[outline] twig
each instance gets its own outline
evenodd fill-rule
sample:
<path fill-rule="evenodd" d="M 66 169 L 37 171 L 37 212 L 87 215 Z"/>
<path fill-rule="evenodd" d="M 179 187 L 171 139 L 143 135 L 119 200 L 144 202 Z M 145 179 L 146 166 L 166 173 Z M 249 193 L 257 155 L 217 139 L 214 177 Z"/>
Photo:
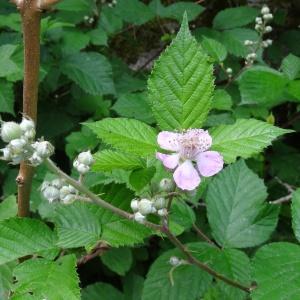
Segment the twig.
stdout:
<path fill-rule="evenodd" d="M 277 205 L 288 202 L 292 199 L 292 194 L 288 194 L 290 195 L 285 196 L 273 201 L 269 201 L 269 204 L 276 205 Z"/>
<path fill-rule="evenodd" d="M 68 183 L 73 186 L 77 190 L 91 199 L 92 202 L 102 207 L 107 209 L 120 216 L 127 219 L 133 220 L 133 215 L 123 210 L 116 207 L 105 201 L 96 195 L 92 192 L 86 187 L 85 186 L 69 176 L 57 167 L 53 161 L 49 159 L 46 159 L 45 162 L 46 166 L 54 173 L 65 180 Z M 154 230 L 160 230 L 161 226 L 151 222 L 145 220 L 144 224 L 148 227 Z"/>
<path fill-rule="evenodd" d="M 275 177 L 275 180 L 281 185 L 286 188 L 288 192 L 293 193 L 294 191 L 294 190 L 293 186 L 287 183 L 282 181 L 279 177 Z"/>
<path fill-rule="evenodd" d="M 203 270 L 210 274 L 214 277 L 225 282 L 230 285 L 240 289 L 248 293 L 250 293 L 253 288 L 254 290 L 254 287 L 248 287 L 241 284 L 240 283 L 230 279 L 217 272 L 212 269 L 207 265 L 194 257 L 184 245 L 178 240 L 176 236 L 173 235 L 167 227 L 163 228 L 165 234 L 166 234 L 169 239 L 177 248 L 181 250 L 186 257 L 188 262 L 197 266 Z"/>
<path fill-rule="evenodd" d="M 77 262 L 77 266 L 78 266 L 82 265 L 95 258 L 96 257 L 100 256 L 105 253 L 105 252 L 109 250 L 109 246 L 104 242 L 100 242 L 90 253 L 86 254 L 78 259 Z"/>
<path fill-rule="evenodd" d="M 193 226 L 192 226 L 195 231 L 196 231 L 197 235 L 210 244 L 214 246 L 219 248 L 220 247 L 207 236 L 204 234 L 200 228 L 195 225 L 197 224 L 193 224 Z"/>

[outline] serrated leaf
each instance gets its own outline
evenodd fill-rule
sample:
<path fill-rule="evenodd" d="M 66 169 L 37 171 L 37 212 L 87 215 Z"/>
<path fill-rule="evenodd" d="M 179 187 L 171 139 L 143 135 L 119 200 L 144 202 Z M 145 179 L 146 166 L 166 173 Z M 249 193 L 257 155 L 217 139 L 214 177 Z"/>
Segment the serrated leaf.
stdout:
<path fill-rule="evenodd" d="M 99 282 L 89 285 L 82 290 L 82 300 L 100 300 L 98 299 L 105 300 L 124 300 L 124 297 L 122 293 L 110 284 Z"/>
<path fill-rule="evenodd" d="M 0 221 L 13 217 L 15 217 L 17 214 L 17 206 L 16 197 L 13 195 L 11 195 L 3 200 L 0 204 Z"/>
<path fill-rule="evenodd" d="M 14 295 L 12 300 L 19 296 L 26 297 L 29 293 L 38 299 L 57 300 L 62 300 L 66 299 L 71 300 L 79 300 L 80 298 L 79 280 L 76 271 L 76 257 L 73 255 L 63 256 L 59 261 L 54 262 L 43 259 L 32 259 L 24 262 L 15 268 L 14 272 L 17 282 L 15 285 Z"/>
<path fill-rule="evenodd" d="M 211 105 L 212 94 L 214 86 L 212 74 L 212 64 L 208 62 L 208 58 L 189 31 L 186 14 L 181 27 L 181 28 L 173 42 L 161 56 L 155 64 L 153 71 L 148 81 L 149 95 L 149 101 L 151 102 L 153 113 L 161 129 L 167 129 L 169 130 L 201 127 L 205 120 L 210 109 Z"/>
<path fill-rule="evenodd" d="M 129 177 L 129 181 L 131 185 L 136 191 L 140 191 L 141 190 L 150 182 L 154 175 L 156 170 L 155 167 L 148 167 L 150 168 L 140 169 L 136 170 L 131 173 Z"/>
<path fill-rule="evenodd" d="M 101 235 L 101 224 L 99 219 L 97 215 L 92 213 L 88 206 L 91 204 L 76 202 L 70 205 L 62 205 L 57 208 L 55 214 L 54 221 L 56 225 L 58 237 L 57 245 L 63 248 L 87 247 L 91 247 L 97 243 L 100 239 Z"/>
<path fill-rule="evenodd" d="M 14 99 L 13 84 L 9 82 L 2 80 L 0 80 L 0 112 L 10 113 L 10 114 L 14 115 Z"/>
<path fill-rule="evenodd" d="M 157 147 L 156 144 L 156 134 L 153 128 L 144 123 L 137 120 L 131 119 L 119 118 L 115 119 L 111 118 L 106 118 L 106 119 L 92 123 L 86 123 L 85 125 L 88 127 L 99 137 L 106 143 L 111 145 L 116 148 L 128 153 L 133 153 L 142 156 L 146 156 L 155 153 Z"/>
<path fill-rule="evenodd" d="M 207 273 L 194 265 L 183 265 L 176 268 L 172 273 L 174 284 L 172 285 L 170 277 L 170 272 L 172 267 L 169 262 L 171 256 L 175 256 L 181 258 L 185 258 L 180 251 L 176 249 L 172 249 L 159 256 L 151 266 L 144 284 L 142 300 L 154 300 L 152 299 L 161 300 L 188 300 L 201 298 L 201 297 L 211 282 L 211 276 Z M 185 246 L 193 250 L 193 254 L 196 253 L 198 258 L 204 262 L 208 261 L 211 247 L 203 243 L 193 243 Z"/>
<path fill-rule="evenodd" d="M 5 77 L 10 75 L 19 71 L 19 69 L 17 65 L 11 60 L 11 56 L 12 56 L 17 47 L 16 45 L 11 45 L 7 44 L 7 45 L 0 46 L 0 77 Z"/>
<path fill-rule="evenodd" d="M 145 166 L 146 162 L 139 157 L 134 155 L 111 150 L 102 150 L 104 151 L 97 152 L 94 156 L 95 162 L 93 166 L 93 170 L 96 171 L 110 171 L 114 169 L 134 170 Z"/>
<path fill-rule="evenodd" d="M 255 255 L 253 262 L 253 277 L 257 284 L 257 286 L 251 294 L 253 300 L 283 300 L 281 299 L 296 300 L 299 298 L 300 290 L 300 247 L 297 245 L 285 242 L 281 242 L 279 243 L 274 243 L 266 245 L 259 249 Z"/>
<path fill-rule="evenodd" d="M 4 300 L 8 300 L 9 299 L 12 288 L 13 282 L 13 269 L 16 265 L 15 261 L 10 263 L 6 264 L 0 266 L 0 299 Z"/>
<path fill-rule="evenodd" d="M 281 73 L 273 69 L 266 67 L 259 66 L 250 68 L 244 72 L 242 74 L 238 80 L 242 100 L 242 104 L 258 104 L 267 107 L 272 107 L 280 103 L 285 101 L 283 94 L 284 90 L 288 83 L 288 79 Z"/>
<path fill-rule="evenodd" d="M 101 259 L 104 265 L 105 265 L 111 270 L 121 276 L 124 276 L 131 267 L 133 260 L 132 251 L 128 248 L 113 248 L 115 249 L 111 249 L 105 253 L 101 256 Z"/>
<path fill-rule="evenodd" d="M 292 54 L 290 54 L 284 58 L 282 62 L 281 68 L 284 74 L 291 80 L 296 79 L 300 72 L 300 58 Z"/>
<path fill-rule="evenodd" d="M 279 128 L 264 122 L 253 119 L 238 119 L 234 125 L 222 125 L 211 130 L 211 135 L 213 139 L 213 144 L 212 149 L 220 152 L 223 156 L 225 161 L 228 163 L 234 162 L 238 157 L 247 158 L 262 151 L 265 148 L 270 145 L 272 141 L 281 135 L 292 131 Z"/>
<path fill-rule="evenodd" d="M 221 62 L 225 60 L 227 55 L 227 51 L 225 47 L 219 42 L 215 40 L 204 36 L 201 44 L 203 48 L 207 53 L 209 55 L 213 58 L 214 61 Z"/>
<path fill-rule="evenodd" d="M 146 93 L 128 93 L 120 96 L 115 104 L 113 105 L 112 109 L 114 110 L 122 117 L 132 118 L 145 122 L 149 124 L 154 123 L 154 120 L 151 109 L 147 101 L 147 97 Z"/>
<path fill-rule="evenodd" d="M 297 189 L 297 190 L 293 192 L 292 197 L 291 212 L 292 210 L 292 225 L 294 233 L 299 242 L 300 240 L 300 189 Z"/>
<path fill-rule="evenodd" d="M 217 175 L 209 185 L 206 200 L 208 217 L 209 223 L 212 229 L 212 233 L 217 242 L 225 248 L 239 248 L 252 247 L 262 243 L 267 240 L 272 232 L 276 227 L 278 215 L 278 207 L 265 204 L 267 193 L 263 180 L 261 179 L 247 167 L 243 160 L 241 160 L 229 166 L 223 171 Z"/>
<path fill-rule="evenodd" d="M 24 256 L 39 253 L 42 251 L 51 250 L 56 250 L 56 238 L 55 234 L 51 231 L 49 227 L 40 221 L 32 219 L 22 218 L 11 218 L 0 222 L 0 264 L 3 264 Z M 44 255 L 47 255 L 46 251 Z"/>
<path fill-rule="evenodd" d="M 220 11 L 215 17 L 213 21 L 213 27 L 216 29 L 229 29 L 243 26 L 248 24 L 254 21 L 256 16 L 258 16 L 259 12 L 257 9 L 246 6 L 239 6 L 241 7 L 228 8 Z"/>
<path fill-rule="evenodd" d="M 93 212 L 97 215 L 102 224 L 102 235 L 101 240 L 103 240 L 113 247 L 130 246 L 139 243 L 143 242 L 144 238 L 148 237 L 153 232 L 143 225 L 137 223 L 130 220 L 124 219 L 105 209 L 98 207 L 94 205 L 92 208 Z M 131 212 L 130 203 L 134 196 L 133 192 L 127 189 L 124 185 L 118 184 L 112 184 L 104 187 L 100 187 L 96 193 L 102 194 L 102 198 L 113 205 L 121 209 Z"/>
<path fill-rule="evenodd" d="M 115 91 L 112 78 L 112 69 L 110 64 L 106 57 L 98 53 L 92 52 L 80 52 L 64 58 L 60 66 L 62 73 L 63 73 L 77 84 L 84 90 L 88 93 L 95 95 L 104 94 L 115 94 Z"/>
<path fill-rule="evenodd" d="M 212 108 L 218 110 L 229 110 L 230 112 L 233 102 L 232 104 L 232 99 L 230 95 L 226 90 L 222 89 L 217 89 L 214 94 L 213 100 L 212 103 Z"/>

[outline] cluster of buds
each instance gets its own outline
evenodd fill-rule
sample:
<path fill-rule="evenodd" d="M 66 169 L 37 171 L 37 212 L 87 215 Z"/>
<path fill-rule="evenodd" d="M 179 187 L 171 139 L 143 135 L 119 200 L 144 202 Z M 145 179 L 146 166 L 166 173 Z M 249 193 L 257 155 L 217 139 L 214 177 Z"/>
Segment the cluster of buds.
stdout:
<path fill-rule="evenodd" d="M 1 139 L 7 144 L 5 148 L 1 149 L 2 155 L 1 159 L 11 162 L 13 164 L 18 164 L 23 161 L 28 161 L 32 166 L 37 166 L 43 162 L 43 160 L 49 157 L 53 154 L 54 150 L 53 146 L 48 142 L 44 141 L 38 142 L 34 142 L 35 137 L 36 133 L 35 126 L 34 122 L 29 118 L 23 117 L 23 118 L 20 124 L 13 122 L 2 122 L 1 127 Z"/>
<path fill-rule="evenodd" d="M 112 1 L 105 0 L 101 0 L 102 5 L 103 4 L 106 4 L 107 2 L 108 7 L 112 8 L 113 7 L 117 5 L 117 0 L 110 0 Z"/>
<path fill-rule="evenodd" d="M 228 67 L 228 69 L 227 67 L 225 71 L 228 77 L 231 78 L 232 76 L 233 71 L 232 68 Z"/>
<path fill-rule="evenodd" d="M 94 160 L 92 155 L 90 151 L 85 151 L 87 152 L 81 152 L 78 156 L 74 161 L 73 165 L 76 170 L 77 170 L 79 174 L 83 175 L 89 172 L 90 170 L 91 165 L 94 163 Z"/>
<path fill-rule="evenodd" d="M 89 24 L 93 24 L 95 20 L 94 17 L 90 17 L 87 15 L 84 16 L 84 21 L 88 23 Z"/>
<path fill-rule="evenodd" d="M 186 263 L 186 261 L 175 256 L 171 256 L 173 257 L 170 257 L 169 262 L 171 266 L 176 267 L 178 266 Z"/>
<path fill-rule="evenodd" d="M 71 185 L 67 185 L 63 180 L 57 178 L 51 181 L 44 181 L 41 187 L 41 191 L 44 198 L 50 202 L 48 203 L 56 202 L 54 201 L 59 202 L 59 201 L 65 204 L 69 204 L 76 200 L 76 196 L 78 195 L 78 191 L 72 186 Z"/>
<path fill-rule="evenodd" d="M 150 199 L 145 199 L 147 198 L 139 199 L 133 199 L 131 202 L 131 209 L 133 210 L 134 214 L 134 218 L 136 222 L 142 223 L 146 220 L 146 216 L 150 214 L 157 214 L 157 215 L 162 217 L 167 215 L 166 202 L 165 198 L 161 197 L 156 197 L 158 198 Z"/>
<path fill-rule="evenodd" d="M 255 20 L 255 30 L 259 33 L 260 37 L 261 37 L 259 41 L 255 41 L 247 40 L 244 41 L 244 45 L 249 47 L 250 52 L 246 57 L 246 64 L 248 65 L 252 65 L 256 59 L 257 57 L 256 51 L 261 47 L 264 48 L 271 46 L 273 41 L 270 39 L 263 40 L 264 33 L 265 34 L 269 33 L 272 31 L 272 27 L 267 24 L 273 19 L 273 15 L 270 12 L 270 10 L 268 6 L 264 6 L 261 10 L 261 16 L 257 17 Z"/>

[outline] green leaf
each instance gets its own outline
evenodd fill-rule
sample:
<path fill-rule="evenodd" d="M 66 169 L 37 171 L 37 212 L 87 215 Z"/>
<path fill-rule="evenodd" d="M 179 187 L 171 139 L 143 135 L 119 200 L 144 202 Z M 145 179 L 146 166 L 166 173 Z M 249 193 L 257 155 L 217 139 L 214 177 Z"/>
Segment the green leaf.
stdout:
<path fill-rule="evenodd" d="M 27 255 L 35 254 L 48 250 L 54 251 L 57 249 L 56 245 L 56 238 L 55 234 L 51 231 L 49 227 L 40 221 L 32 219 L 22 218 L 12 218 L 0 222 L 0 264 L 6 263 Z M 42 253 L 47 256 L 46 252 Z"/>
<path fill-rule="evenodd" d="M 279 128 L 264 122 L 253 119 L 238 119 L 234 125 L 221 125 L 211 130 L 211 135 L 213 139 L 213 144 L 212 149 L 218 151 L 223 155 L 225 162 L 229 163 L 235 161 L 237 157 L 248 158 L 260 152 L 265 148 L 270 145 L 272 141 L 281 135 L 292 131 Z"/>
<path fill-rule="evenodd" d="M 230 95 L 226 90 L 222 89 L 217 89 L 214 94 L 213 100 L 212 103 L 212 108 L 218 110 L 229 110 L 230 112 L 233 102 L 232 104 L 232 99 Z"/>
<path fill-rule="evenodd" d="M 104 29 L 100 27 L 101 28 L 97 28 L 88 32 L 88 34 L 90 38 L 91 43 L 98 46 L 107 46 L 107 42 L 108 38 L 107 34 L 104 30 Z"/>
<path fill-rule="evenodd" d="M 201 127 L 205 120 L 210 109 L 211 105 L 212 94 L 214 86 L 212 74 L 212 64 L 208 62 L 207 56 L 196 41 L 192 36 L 189 30 L 186 15 L 185 16 L 181 28 L 173 42 L 161 56 L 155 64 L 153 71 L 148 81 L 149 95 L 149 101 L 151 101 L 153 113 L 161 129 L 165 129 L 170 130 L 179 129 L 179 130 L 196 127 Z"/>
<path fill-rule="evenodd" d="M 215 40 L 204 36 L 202 40 L 201 44 L 203 48 L 207 53 L 209 55 L 213 58 L 214 61 L 221 62 L 225 60 L 227 56 L 227 51 L 225 47 L 219 42 Z"/>
<path fill-rule="evenodd" d="M 300 290 L 300 247 L 297 245 L 285 242 L 281 242 L 279 243 L 274 243 L 266 245 L 259 249 L 256 254 L 253 261 L 253 271 L 254 279 L 257 284 L 257 288 L 252 293 L 252 299 L 255 300 L 283 300 L 281 299 L 296 300 L 299 298 Z"/>
<path fill-rule="evenodd" d="M 300 100 L 300 80 L 292 80 L 294 81 L 290 81 L 288 85 L 286 91 L 287 89 L 287 91 L 290 95 L 298 100 L 299 100 Z M 296 101 L 298 102 L 300 101 Z"/>
<path fill-rule="evenodd" d="M 92 213 L 88 206 L 91 204 L 76 202 L 69 205 L 62 205 L 57 208 L 54 221 L 56 225 L 58 237 L 57 245 L 63 248 L 71 248 L 80 247 L 84 246 L 88 248 L 93 246 L 100 240 L 101 234 L 101 224 L 99 219 L 97 215 Z"/>
<path fill-rule="evenodd" d="M 249 51 L 248 47 L 244 45 L 244 41 L 247 40 L 258 41 L 258 35 L 256 31 L 246 28 L 236 28 L 234 29 L 226 30 L 222 32 L 218 39 L 220 43 L 222 43 L 226 48 L 229 53 L 239 57 L 245 57 L 249 52 Z"/>
<path fill-rule="evenodd" d="M 267 240 L 272 232 L 276 227 L 278 215 L 278 207 L 265 204 L 267 193 L 263 180 L 261 179 L 247 167 L 242 159 L 234 164 L 230 165 L 223 171 L 217 175 L 209 185 L 206 200 L 208 217 L 209 223 L 212 229 L 212 233 L 217 242 L 223 247 L 230 248 L 230 247 L 237 248 L 253 247 L 262 243 Z"/>
<path fill-rule="evenodd" d="M 130 175 L 129 180 L 129 181 L 131 185 L 136 191 L 140 191 L 141 190 L 150 182 L 154 175 L 156 170 L 155 167 L 148 167 L 150 168 L 134 170 Z"/>
<path fill-rule="evenodd" d="M 76 257 L 73 255 L 68 255 L 63 257 L 58 261 L 54 262 L 43 259 L 32 259 L 24 262 L 15 268 L 14 272 L 17 282 L 15 286 L 14 296 L 25 296 L 30 293 L 37 299 L 58 300 L 68 299 L 69 300 L 79 300 L 80 298 L 79 280 L 76 271 Z"/>
<path fill-rule="evenodd" d="M 15 217 L 17 214 L 17 203 L 16 198 L 13 194 L 5 199 L 0 203 L 0 221 L 13 217 Z"/>
<path fill-rule="evenodd" d="M 155 17 L 153 13 L 149 7 L 140 1 L 136 0 L 118 0 L 117 3 L 116 7 L 114 9 L 116 14 L 120 16 L 126 22 L 138 25 L 141 25 L 149 21 Z"/>
<path fill-rule="evenodd" d="M 300 58 L 292 54 L 290 54 L 284 58 L 282 62 L 281 68 L 284 74 L 291 80 L 297 78 L 300 72 Z"/>
<path fill-rule="evenodd" d="M 287 86 L 288 80 L 283 74 L 273 69 L 266 67 L 258 66 L 250 68 L 244 72 L 242 74 L 238 80 L 242 100 L 242 104 L 257 104 L 268 107 L 272 107 L 280 103 L 286 101 L 283 95 L 285 87 Z"/>
<path fill-rule="evenodd" d="M 297 189 L 297 190 L 293 192 L 292 199 L 291 209 L 292 213 L 292 225 L 294 233 L 299 242 L 300 240 L 300 189 Z"/>
<path fill-rule="evenodd" d="M 115 104 L 113 105 L 112 109 L 114 110 L 122 117 L 132 118 L 145 122 L 149 124 L 154 123 L 154 120 L 151 109 L 147 101 L 147 97 L 146 93 L 128 93 L 120 96 Z"/>
<path fill-rule="evenodd" d="M 14 99 L 13 84 L 9 82 L 1 80 L 0 81 L 0 112 L 9 113 L 13 115 L 15 115 L 14 110 Z"/>
<path fill-rule="evenodd" d="M 138 243 L 142 243 L 144 239 L 150 235 L 152 231 L 143 225 L 134 222 L 120 217 L 109 211 L 98 206 L 93 205 L 92 208 L 93 212 L 97 215 L 102 224 L 102 235 L 101 239 L 113 247 L 130 246 Z M 116 184 L 112 184 L 100 188 L 95 192 L 98 194 L 102 194 L 102 198 L 113 205 L 119 208 L 127 211 L 133 213 L 130 207 L 130 203 L 134 196 L 133 192 L 127 189 L 124 185 Z"/>
<path fill-rule="evenodd" d="M 121 276 L 123 276 L 130 270 L 133 260 L 132 251 L 128 248 L 113 248 L 115 249 L 111 249 L 105 253 L 101 256 L 101 259 L 104 265 L 105 265 L 111 270 Z"/>
<path fill-rule="evenodd" d="M 0 299 L 4 300 L 8 300 L 12 289 L 13 283 L 13 269 L 16 265 L 15 261 L 10 263 L 6 264 L 0 266 Z"/>
<path fill-rule="evenodd" d="M 241 7 L 228 8 L 220 11 L 215 17 L 213 21 L 213 27 L 220 30 L 225 29 L 229 29 L 244 26 L 252 22 L 254 22 L 255 18 L 256 17 L 257 17 L 259 13 L 257 9 L 246 6 L 239 6 Z"/>
<path fill-rule="evenodd" d="M 12 56 L 17 47 L 16 45 L 8 45 L 10 44 L 6 45 L 0 46 L 0 77 L 5 77 L 10 75 L 19 71 L 19 69 L 17 65 L 11 60 L 11 56 Z"/>
<path fill-rule="evenodd" d="M 181 258 L 185 258 L 180 251 L 176 249 L 172 249 L 159 256 L 151 266 L 144 284 L 142 300 L 179 300 L 177 299 L 183 300 L 200 299 L 207 288 L 211 281 L 211 276 L 207 273 L 194 265 L 182 265 L 173 270 L 172 276 L 174 282 L 173 286 L 170 277 L 170 272 L 172 267 L 169 262 L 171 256 L 175 256 Z M 209 259 L 209 254 L 211 247 L 203 243 L 195 243 L 186 246 L 194 251 L 192 252 L 197 254 L 197 258 L 201 259 L 202 262 L 207 262 Z"/>
<path fill-rule="evenodd" d="M 146 162 L 137 156 L 130 154 L 120 152 L 111 150 L 104 150 L 99 152 L 98 152 L 94 155 L 95 163 L 93 166 L 93 170 L 96 171 L 110 171 L 114 169 L 134 170 L 139 168 L 144 167 Z"/>
<path fill-rule="evenodd" d="M 82 300 L 124 300 L 124 297 L 122 293 L 111 285 L 106 283 L 98 282 L 97 283 L 89 285 L 82 290 Z"/>
<path fill-rule="evenodd" d="M 95 95 L 98 94 L 115 94 L 115 91 L 112 78 L 112 69 L 110 64 L 106 57 L 98 53 L 92 52 L 81 52 L 66 57 L 62 60 L 62 64 L 60 66 L 61 70 L 68 78 L 72 80 L 76 83 L 84 90 L 88 93 Z"/>
<path fill-rule="evenodd" d="M 142 292 L 144 283 L 144 278 L 141 276 L 131 272 L 124 277 L 124 281 L 123 288 L 125 296 L 125 300 L 141 300 L 142 296 Z"/>
<path fill-rule="evenodd" d="M 111 118 L 109 118 L 93 123 L 86 123 L 85 125 L 88 127 L 99 137 L 107 144 L 111 145 L 115 148 L 119 149 L 125 152 L 132 153 L 142 156 L 150 155 L 155 153 L 157 147 L 156 144 L 156 134 L 153 128 L 137 120 L 131 119 L 119 118 L 115 119 Z"/>
<path fill-rule="evenodd" d="M 182 19 L 183 14 L 186 12 L 188 20 L 189 21 L 191 21 L 195 19 L 200 14 L 204 11 L 204 7 L 196 3 L 179 1 L 174 3 L 167 6 L 163 6 L 160 1 L 161 0 L 153 0 L 149 5 L 155 14 L 156 14 L 162 18 L 168 18 L 177 20 L 180 22 Z"/>

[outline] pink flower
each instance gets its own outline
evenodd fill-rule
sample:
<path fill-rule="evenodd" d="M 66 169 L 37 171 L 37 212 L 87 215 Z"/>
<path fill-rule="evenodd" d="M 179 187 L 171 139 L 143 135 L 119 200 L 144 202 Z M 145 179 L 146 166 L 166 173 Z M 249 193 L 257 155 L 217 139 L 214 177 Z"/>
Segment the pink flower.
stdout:
<path fill-rule="evenodd" d="M 207 131 L 200 129 L 189 129 L 183 133 L 179 133 L 166 131 L 162 131 L 158 135 L 157 141 L 162 149 L 174 152 L 173 154 L 166 154 L 158 152 L 157 151 L 156 158 L 162 161 L 162 162 L 165 167 L 174 171 L 173 177 L 176 184 L 181 190 L 193 190 L 200 184 L 201 180 L 200 176 L 207 177 L 213 176 L 222 170 L 223 166 L 223 158 L 218 151 L 206 151 L 212 146 L 212 139 Z"/>

